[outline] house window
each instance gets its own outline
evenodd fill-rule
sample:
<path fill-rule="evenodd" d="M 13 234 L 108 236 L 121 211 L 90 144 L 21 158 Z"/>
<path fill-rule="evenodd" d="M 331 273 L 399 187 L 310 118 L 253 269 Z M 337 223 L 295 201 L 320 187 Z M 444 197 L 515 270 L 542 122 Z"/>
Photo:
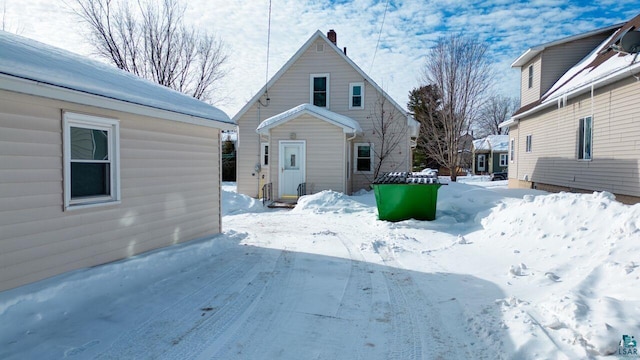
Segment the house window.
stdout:
<path fill-rule="evenodd" d="M 532 135 L 527 135 L 526 138 L 526 147 L 525 151 L 528 153 L 532 152 Z"/>
<path fill-rule="evenodd" d="M 328 73 L 326 74 L 311 74 L 310 79 L 310 103 L 316 106 L 323 107 L 328 107 L 329 101 L 329 92 L 330 78 Z"/>
<path fill-rule="evenodd" d="M 533 65 L 530 65 L 528 69 L 528 88 L 532 88 L 533 86 L 533 78 L 534 72 Z"/>
<path fill-rule="evenodd" d="M 508 166 L 507 155 L 508 154 L 500 154 L 500 161 L 499 163 L 501 167 L 504 167 Z"/>
<path fill-rule="evenodd" d="M 350 83 L 349 88 L 349 109 L 364 109 L 364 83 Z"/>
<path fill-rule="evenodd" d="M 486 155 L 484 154 L 479 154 L 478 157 L 478 171 L 485 171 L 486 167 Z"/>
<path fill-rule="evenodd" d="M 355 157 L 354 162 L 356 165 L 356 172 L 373 172 L 373 144 L 367 143 L 355 143 Z"/>
<path fill-rule="evenodd" d="M 261 166 L 264 167 L 268 166 L 269 164 L 269 147 L 268 143 L 261 143 L 261 156 L 260 154 L 261 162 Z"/>
<path fill-rule="evenodd" d="M 117 120 L 73 113 L 64 113 L 63 120 L 64 132 L 63 136 L 64 146 L 64 203 L 65 209 L 98 205 L 112 203 L 120 201 L 119 152 L 119 124 Z"/>
<path fill-rule="evenodd" d="M 592 118 L 593 117 L 589 116 L 584 118 L 579 119 L 578 146 L 578 159 L 587 160 L 592 160 Z"/>
<path fill-rule="evenodd" d="M 512 163 L 515 159 L 515 139 L 511 139 L 510 144 L 510 159 Z"/>

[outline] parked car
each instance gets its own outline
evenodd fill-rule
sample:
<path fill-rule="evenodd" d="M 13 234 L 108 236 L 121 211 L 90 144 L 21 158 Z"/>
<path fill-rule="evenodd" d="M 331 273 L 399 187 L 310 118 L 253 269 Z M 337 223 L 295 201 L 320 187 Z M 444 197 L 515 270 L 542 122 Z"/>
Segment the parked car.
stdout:
<path fill-rule="evenodd" d="M 490 175 L 490 180 L 492 181 L 507 180 L 508 178 L 508 173 L 506 172 L 495 172 Z"/>

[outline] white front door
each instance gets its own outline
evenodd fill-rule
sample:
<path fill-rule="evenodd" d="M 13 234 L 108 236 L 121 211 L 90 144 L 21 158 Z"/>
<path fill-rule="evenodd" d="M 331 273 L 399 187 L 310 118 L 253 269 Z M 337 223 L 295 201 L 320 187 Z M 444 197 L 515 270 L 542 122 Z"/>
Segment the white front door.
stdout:
<path fill-rule="evenodd" d="M 279 168 L 280 172 L 279 181 L 279 198 L 297 197 L 298 185 L 305 182 L 305 141 L 280 141 L 279 146 Z"/>
<path fill-rule="evenodd" d="M 485 154 L 479 154 L 478 157 L 478 171 L 486 171 L 486 159 Z"/>

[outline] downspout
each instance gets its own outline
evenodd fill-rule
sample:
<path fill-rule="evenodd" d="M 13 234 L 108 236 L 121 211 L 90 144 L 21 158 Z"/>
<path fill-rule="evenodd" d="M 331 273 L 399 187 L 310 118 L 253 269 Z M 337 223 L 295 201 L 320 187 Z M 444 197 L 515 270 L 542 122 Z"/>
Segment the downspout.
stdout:
<path fill-rule="evenodd" d="M 349 193 L 352 193 L 353 189 L 353 177 L 351 173 L 350 175 L 350 169 L 352 168 L 351 159 L 352 155 L 350 150 L 351 150 L 350 142 L 357 137 L 357 130 L 352 128 L 353 132 L 353 136 L 349 138 L 346 139 L 345 146 L 345 153 L 347 156 L 347 163 L 345 163 L 345 167 L 347 167 L 346 171 L 345 172 L 348 178 L 349 179 L 345 179 L 345 191 L 348 184 L 346 183 L 350 182 L 351 186 Z M 348 151 L 347 151 L 346 147 L 349 146 Z M 347 164 L 351 164 L 351 166 L 347 166 Z"/>

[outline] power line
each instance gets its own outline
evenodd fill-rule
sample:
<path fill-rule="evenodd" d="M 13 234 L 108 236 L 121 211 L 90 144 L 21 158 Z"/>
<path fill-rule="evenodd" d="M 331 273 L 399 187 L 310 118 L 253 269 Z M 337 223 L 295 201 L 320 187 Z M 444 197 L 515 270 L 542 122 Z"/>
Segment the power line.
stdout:
<path fill-rule="evenodd" d="M 378 38 L 376 46 L 373 57 L 372 58 L 371 66 L 369 72 L 371 73 L 379 45 L 381 37 L 382 29 L 383 31 L 384 22 L 386 17 L 387 9 L 389 4 L 389 0 L 387 0 L 380 29 Z"/>
<path fill-rule="evenodd" d="M 270 99 L 268 95 L 268 89 L 267 84 L 268 86 L 269 66 L 270 41 L 271 25 L 271 7 L 273 1 L 269 0 L 268 24 L 267 49 L 266 59 L 265 82 L 265 86 L 266 104 L 262 104 L 262 103 L 259 97 L 258 100 L 259 104 L 263 106 L 263 107 L 267 107 L 270 103 Z"/>

